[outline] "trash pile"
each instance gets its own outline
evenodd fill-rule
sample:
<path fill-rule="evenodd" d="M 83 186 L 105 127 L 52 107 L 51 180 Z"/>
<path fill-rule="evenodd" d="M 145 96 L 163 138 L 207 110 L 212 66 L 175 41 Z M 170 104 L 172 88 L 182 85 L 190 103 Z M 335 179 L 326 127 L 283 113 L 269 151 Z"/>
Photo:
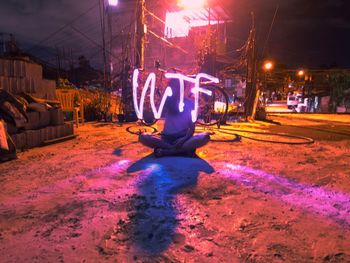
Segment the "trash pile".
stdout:
<path fill-rule="evenodd" d="M 0 157 L 0 161 L 4 161 L 15 158 L 17 150 L 22 150 L 40 146 L 56 139 L 68 136 L 73 135 L 73 123 L 64 123 L 64 116 L 59 101 L 55 100 L 55 81 L 42 79 L 42 69 L 41 65 L 22 60 L 18 60 L 0 59 Z"/>

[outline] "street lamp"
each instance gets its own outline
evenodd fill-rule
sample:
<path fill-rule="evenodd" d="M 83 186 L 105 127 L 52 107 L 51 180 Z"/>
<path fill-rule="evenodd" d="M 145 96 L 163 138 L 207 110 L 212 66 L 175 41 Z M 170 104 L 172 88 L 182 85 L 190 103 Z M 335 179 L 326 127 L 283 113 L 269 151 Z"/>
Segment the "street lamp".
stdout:
<path fill-rule="evenodd" d="M 183 8 L 186 9 L 197 9 L 202 8 L 207 4 L 207 0 L 190 0 L 192 1 L 184 0 L 178 0 L 178 6 Z"/>
<path fill-rule="evenodd" d="M 299 71 L 298 69 L 297 75 L 300 79 L 300 83 L 302 91 L 302 96 L 304 99 L 304 96 L 306 92 L 305 90 L 306 82 L 305 70 L 301 69 Z M 308 90 L 307 93 L 310 93 L 310 90 Z"/>
<path fill-rule="evenodd" d="M 111 6 L 117 6 L 119 1 L 117 0 L 108 0 L 108 4 Z"/>
<path fill-rule="evenodd" d="M 271 61 L 268 60 L 263 63 L 264 79 L 264 91 L 267 92 L 267 75 L 274 67 L 274 63 Z"/>
<path fill-rule="evenodd" d="M 265 61 L 263 67 L 264 71 L 267 72 L 272 70 L 274 66 L 274 64 L 270 61 Z"/>
<path fill-rule="evenodd" d="M 303 77 L 305 75 L 305 71 L 303 70 L 299 70 L 297 74 L 299 77 Z"/>

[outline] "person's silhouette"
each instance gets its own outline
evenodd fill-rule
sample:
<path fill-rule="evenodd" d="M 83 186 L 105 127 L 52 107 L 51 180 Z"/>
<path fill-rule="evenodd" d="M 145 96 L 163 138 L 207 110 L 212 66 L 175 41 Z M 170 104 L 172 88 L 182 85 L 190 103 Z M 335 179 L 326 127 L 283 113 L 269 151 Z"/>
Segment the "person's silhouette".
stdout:
<path fill-rule="evenodd" d="M 131 218 L 133 231 L 132 230 L 133 239 L 137 247 L 149 253 L 159 253 L 165 250 L 171 242 L 177 223 L 176 217 L 177 213 L 176 207 L 173 203 L 173 199 L 176 193 L 185 188 L 195 186 L 200 172 L 204 172 L 208 174 L 213 173 L 214 169 L 205 160 L 198 158 L 174 157 L 166 157 L 159 159 L 154 158 L 150 155 L 132 164 L 127 170 L 128 173 L 140 173 L 137 184 L 138 191 L 138 195 L 132 197 L 132 202 L 135 209 L 135 213 L 133 213 Z"/>
<path fill-rule="evenodd" d="M 209 133 L 194 134 L 195 130 L 195 124 L 192 120 L 192 116 L 191 112 L 194 108 L 193 103 L 187 99 L 184 100 L 184 107 L 181 113 L 179 109 L 180 95 L 180 85 L 179 80 L 171 79 L 168 84 L 172 91 L 172 96 L 168 98 L 164 106 L 164 110 L 163 114 L 164 120 L 164 125 L 163 130 L 160 135 L 156 135 L 144 133 L 140 134 L 139 139 L 140 143 L 153 149 L 156 157 L 176 155 L 194 155 L 197 148 L 201 147 L 208 143 L 210 139 Z"/>

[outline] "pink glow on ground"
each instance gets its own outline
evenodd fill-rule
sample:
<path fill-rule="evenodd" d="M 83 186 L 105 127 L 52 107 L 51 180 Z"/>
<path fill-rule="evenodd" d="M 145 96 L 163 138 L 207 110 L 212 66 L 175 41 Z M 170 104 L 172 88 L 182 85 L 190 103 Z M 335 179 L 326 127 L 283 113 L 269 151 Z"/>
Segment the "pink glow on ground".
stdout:
<path fill-rule="evenodd" d="M 231 179 L 244 186 L 264 193 L 276 197 L 282 201 L 302 209 L 308 210 L 331 219 L 338 223 L 350 226 L 350 197 L 343 193 L 331 190 L 328 190 L 318 186 L 312 186 L 298 182 L 285 178 L 248 167 L 239 165 L 225 164 L 226 169 L 223 169 L 222 174 L 226 177 Z"/>
<path fill-rule="evenodd" d="M 223 163 L 216 163 L 215 167 L 222 167 L 216 171 L 225 177 L 230 179 L 247 188 L 273 196 L 279 200 L 301 209 L 308 210 L 328 218 L 338 223 L 350 226 L 350 197 L 347 195 L 338 191 L 327 189 L 323 187 L 309 185 L 291 180 L 283 177 L 245 166 Z M 35 190 L 24 195 L 6 198 L 4 202 L 8 208 L 17 204 L 23 202 L 31 196 L 37 196 L 41 194 L 52 193 L 58 197 L 69 195 L 74 188 L 84 181 L 85 188 L 95 189 L 106 188 L 120 176 L 125 173 L 132 161 L 123 159 L 109 165 L 73 178 L 69 178 Z M 158 183 L 161 190 L 162 186 L 172 184 L 167 175 L 166 169 L 156 163 L 152 163 L 144 167 L 141 175 L 136 178 L 130 180 L 130 185 L 136 185 L 152 174 Z M 43 199 L 52 199 L 52 195 L 50 198 L 44 195 L 39 198 L 35 197 L 37 202 L 43 202 Z"/>
<path fill-rule="evenodd" d="M 130 160 L 123 159 L 107 166 L 96 169 L 88 172 L 88 173 L 79 175 L 72 178 L 67 178 L 34 190 L 29 192 L 25 194 L 14 197 L 9 197 L 2 200 L 6 207 L 16 206 L 16 204 L 22 203 L 29 198 L 30 199 L 36 199 L 37 202 L 42 202 L 45 200 L 49 201 L 53 199 L 52 196 L 47 196 L 46 194 L 50 193 L 59 198 L 70 195 L 78 185 L 83 183 L 87 186 L 91 188 L 98 189 L 109 186 L 114 180 L 123 174 L 123 170 L 124 172 L 130 164 Z M 96 176 L 97 173 L 100 176 Z M 0 209 L 2 208 L 0 204 Z"/>

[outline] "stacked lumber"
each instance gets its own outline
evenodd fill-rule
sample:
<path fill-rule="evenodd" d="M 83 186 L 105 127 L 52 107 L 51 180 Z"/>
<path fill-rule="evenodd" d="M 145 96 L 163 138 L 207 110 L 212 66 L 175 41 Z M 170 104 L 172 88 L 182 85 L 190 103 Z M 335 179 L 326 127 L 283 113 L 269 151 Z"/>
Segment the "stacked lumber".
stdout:
<path fill-rule="evenodd" d="M 63 123 L 65 124 L 54 126 L 50 126 L 38 129 L 32 130 L 26 130 L 20 133 L 10 135 L 15 145 L 17 150 L 23 150 L 41 146 L 47 142 L 51 140 L 55 140 L 55 139 L 64 137 L 72 135 L 74 133 L 73 128 L 73 123 Z"/>
<path fill-rule="evenodd" d="M 12 77 L 0 76 L 0 87 L 13 94 L 19 94 L 17 93 L 25 92 L 31 94 L 35 93 L 35 86 L 34 79 L 30 78 L 18 78 Z"/>
<path fill-rule="evenodd" d="M 11 59 L 0 59 L 0 76 L 16 77 L 20 77 L 22 78 L 27 77 L 35 79 L 42 79 L 43 77 L 43 73 L 42 66 L 38 64 L 30 62 L 25 60 Z"/>
<path fill-rule="evenodd" d="M 36 97 L 40 98 L 53 100 L 56 98 L 55 95 L 56 84 L 55 81 L 43 79 L 43 70 L 41 65 L 32 62 L 27 60 L 14 59 L 10 59 L 0 58 L 0 87 L 13 94 L 18 94 L 24 92 L 31 94 Z"/>
<path fill-rule="evenodd" d="M 28 118 L 28 122 L 21 126 L 13 123 L 7 123 L 7 132 L 11 137 L 15 145 L 18 150 L 28 149 L 46 144 L 48 141 L 57 140 L 74 134 L 72 123 L 64 123 L 64 116 L 62 110 L 54 106 L 49 109 L 45 106 L 39 108 L 41 101 L 28 103 L 26 114 Z M 0 58 L 0 88 L 8 92 L 7 96 L 19 95 L 24 92 L 31 95 L 36 98 L 47 100 L 56 100 L 56 82 L 51 80 L 43 79 L 43 69 L 41 65 L 32 62 L 27 59 L 12 59 Z M 31 110 L 28 106 L 32 106 Z M 4 97 L 5 101 L 7 97 Z"/>

